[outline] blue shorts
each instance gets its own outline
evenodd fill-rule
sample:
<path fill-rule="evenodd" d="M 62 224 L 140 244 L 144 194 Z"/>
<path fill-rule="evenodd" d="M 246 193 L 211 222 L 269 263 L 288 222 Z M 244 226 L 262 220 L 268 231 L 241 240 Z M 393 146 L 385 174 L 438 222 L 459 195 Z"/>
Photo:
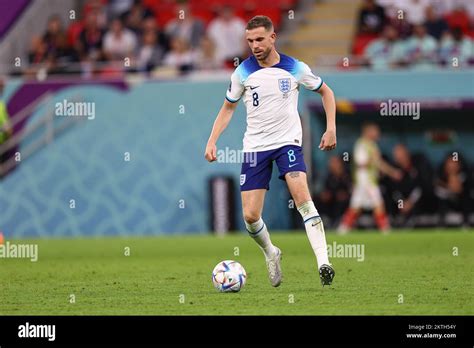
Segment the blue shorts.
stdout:
<path fill-rule="evenodd" d="M 277 149 L 265 151 L 249 153 L 244 153 L 244 161 L 242 164 L 240 179 L 240 187 L 241 191 L 247 191 L 257 189 L 265 189 L 269 190 L 269 184 L 272 174 L 273 161 L 276 161 L 280 174 L 278 179 L 285 180 L 285 174 L 289 172 L 299 171 L 306 172 L 303 154 L 301 146 L 292 145 L 288 145 Z"/>

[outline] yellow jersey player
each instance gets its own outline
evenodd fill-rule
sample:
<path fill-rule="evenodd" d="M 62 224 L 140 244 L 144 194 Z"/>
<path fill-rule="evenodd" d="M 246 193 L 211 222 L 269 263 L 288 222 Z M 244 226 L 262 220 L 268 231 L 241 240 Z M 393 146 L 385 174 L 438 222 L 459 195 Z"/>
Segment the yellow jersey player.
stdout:
<path fill-rule="evenodd" d="M 379 171 L 385 174 L 396 180 L 400 180 L 401 176 L 401 172 L 382 159 L 377 143 L 376 143 L 380 136 L 380 128 L 374 123 L 365 123 L 362 128 L 362 136 L 355 142 L 353 157 L 354 162 L 353 183 L 353 190 L 349 207 L 345 213 L 338 229 L 339 233 L 344 234 L 348 232 L 352 227 L 363 209 L 372 210 L 375 222 L 380 230 L 385 233 L 389 231 L 390 227 L 389 221 L 385 209 L 385 205 L 380 190 L 378 181 L 379 177 Z"/>

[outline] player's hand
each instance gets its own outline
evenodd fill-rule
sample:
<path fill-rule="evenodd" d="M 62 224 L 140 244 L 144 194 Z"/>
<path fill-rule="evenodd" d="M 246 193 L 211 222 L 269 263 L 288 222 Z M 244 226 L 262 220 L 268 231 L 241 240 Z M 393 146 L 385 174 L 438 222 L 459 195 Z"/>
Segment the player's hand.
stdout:
<path fill-rule="evenodd" d="M 205 157 L 207 161 L 212 162 L 217 160 L 216 153 L 217 152 L 216 145 L 214 144 L 210 144 L 208 143 L 206 147 L 205 153 Z"/>
<path fill-rule="evenodd" d="M 321 139 L 321 141 L 319 145 L 319 149 L 326 151 L 332 150 L 336 148 L 336 135 L 335 131 L 331 130 L 327 130 L 323 135 Z"/>
<path fill-rule="evenodd" d="M 401 181 L 403 177 L 403 174 L 401 170 L 395 169 L 391 175 L 391 178 L 396 181 Z"/>
<path fill-rule="evenodd" d="M 410 203 L 412 202 L 408 200 L 406 201 L 405 201 L 402 208 L 400 209 L 402 214 L 408 214 L 413 208 L 413 203 Z"/>

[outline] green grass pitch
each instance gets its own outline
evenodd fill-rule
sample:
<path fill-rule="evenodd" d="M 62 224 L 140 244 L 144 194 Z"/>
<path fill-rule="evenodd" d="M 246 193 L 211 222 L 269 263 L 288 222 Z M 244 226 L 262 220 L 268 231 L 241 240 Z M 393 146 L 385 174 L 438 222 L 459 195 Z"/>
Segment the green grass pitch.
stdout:
<path fill-rule="evenodd" d="M 331 258 L 337 274 L 333 286 L 323 288 L 320 283 L 313 254 L 305 233 L 272 233 L 273 242 L 283 250 L 283 284 L 278 288 L 272 288 L 268 281 L 263 255 L 251 238 L 242 233 L 222 238 L 201 235 L 197 236 L 71 239 L 54 239 L 23 241 L 10 241 L 10 243 L 39 243 L 39 257 L 37 263 L 26 259 L 0 259 L 0 315 L 330 315 L 474 315 L 474 239 L 472 231 L 436 231 L 397 231 L 387 236 L 374 232 L 358 232 L 343 236 L 327 233 L 328 244 L 364 244 L 365 258 L 361 263 L 355 258 Z M 211 273 L 214 266 L 223 259 L 233 259 L 242 263 L 248 275 L 247 285 L 238 293 L 218 293 L 212 286 Z M 126 247 L 130 247 L 130 256 L 125 256 Z"/>

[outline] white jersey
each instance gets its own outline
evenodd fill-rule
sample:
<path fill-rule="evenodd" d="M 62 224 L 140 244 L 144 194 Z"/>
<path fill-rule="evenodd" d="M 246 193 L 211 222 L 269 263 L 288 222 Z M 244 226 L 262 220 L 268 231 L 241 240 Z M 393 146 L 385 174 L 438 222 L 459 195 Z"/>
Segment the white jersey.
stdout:
<path fill-rule="evenodd" d="M 247 128 L 243 141 L 243 152 L 263 151 L 276 149 L 286 145 L 302 146 L 302 132 L 301 121 L 297 110 L 298 102 L 299 86 L 301 85 L 308 89 L 316 91 L 322 86 L 323 82 L 321 78 L 314 75 L 308 65 L 293 58 L 280 53 L 280 62 L 272 67 L 261 68 L 254 56 L 249 57 L 238 66 L 232 75 L 230 85 L 225 97 L 228 101 L 234 103 L 239 101 L 242 96 L 247 110 Z"/>
<path fill-rule="evenodd" d="M 378 185 L 378 168 L 377 163 L 380 157 L 380 153 L 377 144 L 373 141 L 363 138 L 359 138 L 356 142 L 354 149 L 354 159 L 356 167 L 354 180 L 356 185 L 361 185 L 365 186 Z"/>

